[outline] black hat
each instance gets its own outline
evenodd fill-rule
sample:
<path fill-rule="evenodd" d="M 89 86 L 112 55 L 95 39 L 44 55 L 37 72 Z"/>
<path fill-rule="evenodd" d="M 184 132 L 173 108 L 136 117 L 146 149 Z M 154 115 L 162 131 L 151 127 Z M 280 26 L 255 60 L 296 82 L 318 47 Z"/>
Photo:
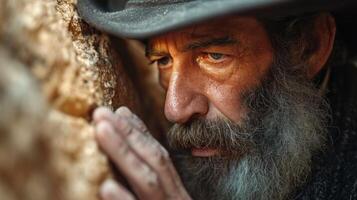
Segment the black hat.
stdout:
<path fill-rule="evenodd" d="M 265 16 L 272 16 L 277 15 L 281 16 L 288 15 L 296 15 L 302 13 L 318 11 L 331 11 L 342 10 L 351 7 L 349 6 L 357 1 L 354 0 L 78 0 L 78 11 L 85 21 L 97 28 L 115 35 L 131 38 L 141 39 L 173 30 L 185 26 L 225 15 L 237 13 L 242 14 L 251 14 Z"/>

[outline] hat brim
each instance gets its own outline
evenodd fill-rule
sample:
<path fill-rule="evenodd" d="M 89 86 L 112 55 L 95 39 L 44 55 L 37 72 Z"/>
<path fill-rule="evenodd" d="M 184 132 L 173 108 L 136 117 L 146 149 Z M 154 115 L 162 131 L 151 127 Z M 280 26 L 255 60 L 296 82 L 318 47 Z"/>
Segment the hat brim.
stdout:
<path fill-rule="evenodd" d="M 230 14 L 238 14 L 247 15 L 252 14 L 266 16 L 276 16 L 297 14 L 303 12 L 311 12 L 319 10 L 330 10 L 341 7 L 347 4 L 348 0 L 330 1 L 328 3 L 324 0 L 233 0 L 202 0 L 190 1 L 182 3 L 168 4 L 157 6 L 139 7 L 135 7 L 112 12 L 108 10 L 96 0 L 78 0 L 78 10 L 82 18 L 90 24 L 99 29 L 114 35 L 130 38 L 141 39 L 147 38 L 193 24 Z"/>

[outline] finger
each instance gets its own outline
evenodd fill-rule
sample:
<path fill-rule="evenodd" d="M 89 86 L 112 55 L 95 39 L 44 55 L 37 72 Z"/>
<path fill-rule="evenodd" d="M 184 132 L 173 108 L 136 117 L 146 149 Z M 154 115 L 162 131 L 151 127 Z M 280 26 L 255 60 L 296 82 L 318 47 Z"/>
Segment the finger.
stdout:
<path fill-rule="evenodd" d="M 105 200 L 135 200 L 135 199 L 134 195 L 130 193 L 127 189 L 113 180 L 109 179 L 105 181 L 100 188 L 99 194 L 102 199 Z"/>
<path fill-rule="evenodd" d="M 158 177 L 164 188 L 166 195 L 178 194 L 177 191 L 180 190 L 185 191 L 183 187 L 180 179 L 172 163 L 166 150 L 162 147 L 160 143 L 155 140 L 147 131 L 146 127 L 142 121 L 128 109 L 125 107 L 120 107 L 116 112 L 115 116 L 110 112 L 108 110 L 104 110 L 105 112 L 102 119 L 107 120 L 116 127 L 117 133 L 121 135 L 126 139 L 133 150 L 140 158 L 140 159 L 144 161 L 158 174 L 160 174 L 160 177 Z"/>
<path fill-rule="evenodd" d="M 106 121 L 100 121 L 97 125 L 97 132 L 96 136 L 99 144 L 102 148 L 114 162 L 119 169 L 122 173 L 127 179 L 129 183 L 132 187 L 139 197 L 151 197 L 148 199 L 160 199 L 164 197 L 164 193 L 161 188 L 161 185 L 155 172 L 133 151 L 122 137 L 118 134 L 110 123 Z"/>
<path fill-rule="evenodd" d="M 129 119 L 133 126 L 137 129 L 145 134 L 148 134 L 148 130 L 146 126 L 143 122 L 143 121 L 139 119 L 139 117 L 130 111 L 130 109 L 124 106 L 123 106 L 119 108 L 115 111 L 115 115 Z"/>
<path fill-rule="evenodd" d="M 156 172 L 156 173 L 160 175 L 159 179 L 165 189 L 166 195 L 178 194 L 176 190 L 181 189 L 185 191 L 182 184 L 180 179 L 174 167 L 167 151 L 162 147 L 160 143 L 153 138 L 150 134 L 145 134 L 147 133 L 147 129 L 144 123 L 134 114 L 126 107 L 119 107 L 115 112 L 115 114 L 120 116 L 122 120 L 118 120 L 116 125 L 118 132 L 123 134 L 123 136 L 127 139 L 129 144 L 134 151 L 139 155 L 141 159 L 148 163 Z M 131 126 L 135 128 L 127 128 Z"/>
<path fill-rule="evenodd" d="M 109 109 L 105 107 L 99 107 L 94 111 L 93 118 L 95 123 L 99 123 L 101 121 L 107 121 L 112 124 L 112 126 L 116 129 L 120 129 L 124 135 L 130 134 L 133 128 L 137 128 L 138 129 L 144 133 L 149 135 L 149 134 L 146 127 L 143 122 L 133 114 L 131 112 L 128 108 L 124 107 L 119 107 L 121 108 L 117 109 L 116 114 L 115 114 Z M 129 124 L 125 123 L 122 122 L 128 120 L 132 123 Z M 136 122 L 140 121 L 140 123 Z"/>
<path fill-rule="evenodd" d="M 178 196 L 185 196 L 186 194 L 182 183 L 174 167 L 167 151 L 167 150 L 162 147 L 160 143 L 153 138 L 146 135 L 134 128 L 135 129 L 131 129 L 131 134 L 126 134 L 126 139 L 131 148 L 140 158 L 150 165 L 151 168 L 160 176 L 158 177 L 164 188 L 166 197 L 175 198 Z M 120 122 L 129 124 L 131 122 L 125 121 Z M 123 125 L 122 127 L 130 126 L 128 125 Z M 122 131 L 118 130 L 119 134 Z"/>
<path fill-rule="evenodd" d="M 126 107 L 126 106 L 122 106 L 118 108 L 115 112 L 115 114 L 116 114 L 127 117 L 132 117 L 132 113 L 129 108 Z"/>
<path fill-rule="evenodd" d="M 103 120 L 110 118 L 113 114 L 113 113 L 109 108 L 105 107 L 99 107 L 95 109 L 93 113 L 93 119 L 95 123 L 97 123 Z"/>

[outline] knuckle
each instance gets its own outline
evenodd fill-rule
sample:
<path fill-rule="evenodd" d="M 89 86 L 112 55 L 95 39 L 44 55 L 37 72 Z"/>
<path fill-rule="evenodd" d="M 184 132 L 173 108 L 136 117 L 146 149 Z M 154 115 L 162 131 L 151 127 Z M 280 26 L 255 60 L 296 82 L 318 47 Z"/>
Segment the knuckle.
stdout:
<path fill-rule="evenodd" d="M 158 144 L 157 147 L 157 148 L 160 153 L 165 159 L 169 159 L 169 154 L 167 150 L 165 148 Z"/>
<path fill-rule="evenodd" d="M 147 183 L 147 184 L 150 189 L 159 188 L 159 180 L 158 176 L 154 173 L 152 173 L 148 176 Z"/>
<path fill-rule="evenodd" d="M 144 135 L 149 136 L 147 137 L 152 137 L 152 136 L 148 129 L 146 127 L 144 131 L 142 131 Z"/>
<path fill-rule="evenodd" d="M 137 129 L 144 133 L 148 132 L 146 125 L 144 124 L 140 118 L 135 115 L 133 115 L 132 120 L 133 123 L 136 124 Z"/>
<path fill-rule="evenodd" d="M 169 163 L 170 159 L 168 151 L 165 149 L 160 145 L 156 145 L 156 152 L 155 156 L 156 158 L 156 162 L 161 166 L 165 166 Z"/>
<path fill-rule="evenodd" d="M 149 134 L 149 132 L 147 128 L 144 124 L 139 124 L 138 128 L 141 132 L 145 134 Z"/>
<path fill-rule="evenodd" d="M 124 122 L 123 123 L 123 130 L 126 135 L 130 135 L 133 131 L 133 127 L 126 121 Z"/>
<path fill-rule="evenodd" d="M 139 145 L 145 148 L 146 144 L 146 142 L 147 142 L 145 137 L 142 136 L 144 135 L 139 134 L 137 130 L 132 130 L 132 134 L 128 135 L 127 140 L 128 140 L 130 144 L 135 145 Z"/>
<path fill-rule="evenodd" d="M 125 117 L 120 116 L 116 116 L 114 120 L 116 125 L 116 128 L 121 131 L 125 133 L 129 131 L 130 130 L 132 126 L 131 125 Z"/>
<path fill-rule="evenodd" d="M 143 165 L 142 168 L 144 177 L 146 177 L 144 181 L 147 186 L 149 190 L 159 189 L 160 184 L 158 175 L 147 166 L 145 165 Z"/>

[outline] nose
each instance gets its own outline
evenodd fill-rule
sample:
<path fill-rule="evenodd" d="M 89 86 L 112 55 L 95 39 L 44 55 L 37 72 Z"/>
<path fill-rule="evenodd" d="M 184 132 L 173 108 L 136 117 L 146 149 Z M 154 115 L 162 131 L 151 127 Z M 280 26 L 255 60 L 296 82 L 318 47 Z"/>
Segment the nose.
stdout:
<path fill-rule="evenodd" d="M 165 115 L 168 120 L 172 122 L 181 124 L 187 122 L 191 118 L 196 115 L 200 116 L 204 116 L 208 111 L 208 99 L 200 91 L 200 84 L 194 84 L 198 81 L 196 76 L 196 80 L 192 80 L 189 75 L 191 73 L 181 73 L 176 71 L 172 73 L 170 79 L 167 91 L 165 103 Z"/>

